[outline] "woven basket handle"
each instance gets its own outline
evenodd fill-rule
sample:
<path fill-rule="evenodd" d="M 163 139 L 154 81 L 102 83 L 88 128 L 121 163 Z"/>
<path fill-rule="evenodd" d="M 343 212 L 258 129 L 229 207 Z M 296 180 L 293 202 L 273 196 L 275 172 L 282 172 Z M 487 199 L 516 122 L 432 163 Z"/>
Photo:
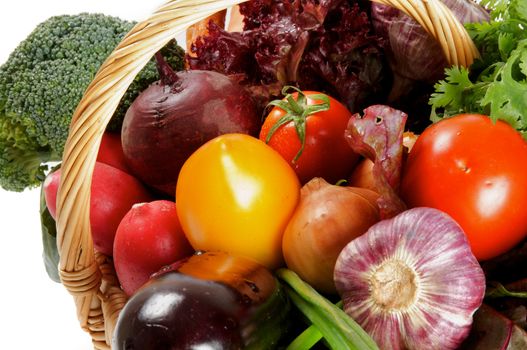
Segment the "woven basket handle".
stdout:
<path fill-rule="evenodd" d="M 439 0 L 371 0 L 379 3 L 395 7 L 408 15 L 418 22 L 440 45 L 445 56 L 449 64 L 459 66 L 469 67 L 473 62 L 475 58 L 479 57 L 479 52 L 462 24 L 456 18 L 447 6 Z"/>
<path fill-rule="evenodd" d="M 57 200 L 57 242 L 60 255 L 59 268 L 62 282 L 74 298 L 81 327 L 91 334 L 95 349 L 109 349 L 110 339 L 119 313 L 126 301 L 126 297 L 120 288 L 110 259 L 94 252 L 90 229 L 89 212 L 91 179 L 101 139 L 108 123 L 127 89 L 135 77 L 153 56 L 159 50 L 178 34 L 184 32 L 187 27 L 217 12 L 247 0 L 170 0 L 144 21 L 136 25 L 125 37 L 103 64 L 87 89 L 73 116 L 63 156 L 62 175 Z M 464 28 L 439 0 L 374 0 L 399 8 L 414 18 L 439 42 L 450 64 L 469 66 L 477 55 L 477 51 Z"/>

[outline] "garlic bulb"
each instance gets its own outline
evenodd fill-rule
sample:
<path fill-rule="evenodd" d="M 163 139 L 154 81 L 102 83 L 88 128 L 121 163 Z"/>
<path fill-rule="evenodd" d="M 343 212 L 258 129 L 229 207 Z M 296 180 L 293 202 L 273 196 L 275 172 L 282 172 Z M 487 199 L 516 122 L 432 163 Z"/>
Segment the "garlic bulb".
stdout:
<path fill-rule="evenodd" d="M 471 252 L 467 239 L 458 224 L 445 213 L 431 208 L 416 208 L 406 211 L 389 220 L 384 220 L 372 226 L 365 234 L 350 242 L 338 257 L 334 273 L 336 288 L 342 298 L 345 312 L 360 324 L 372 337 L 382 349 L 410 349 L 445 350 L 457 348 L 470 331 L 474 313 L 482 303 L 485 290 L 485 276 L 479 264 Z"/>

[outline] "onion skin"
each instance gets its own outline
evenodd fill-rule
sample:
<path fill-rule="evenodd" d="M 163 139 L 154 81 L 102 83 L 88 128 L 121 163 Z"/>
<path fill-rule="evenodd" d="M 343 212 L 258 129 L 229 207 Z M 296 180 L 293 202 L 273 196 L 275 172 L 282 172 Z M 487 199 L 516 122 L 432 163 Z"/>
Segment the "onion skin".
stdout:
<path fill-rule="evenodd" d="M 356 187 L 366 188 L 371 190 L 375 192 L 379 192 L 373 173 L 374 162 L 370 159 L 366 158 L 362 158 L 359 162 L 355 167 L 352 173 L 349 178 L 348 183 L 349 186 Z M 416 141 L 419 136 L 411 132 L 404 132 L 402 141 L 403 145 L 403 165 L 408 153 L 412 148 Z"/>
<path fill-rule="evenodd" d="M 401 175 L 404 151 L 403 138 L 405 125 L 408 115 L 403 112 L 386 105 L 372 105 L 364 110 L 363 116 L 356 112 L 349 121 L 345 136 L 351 148 L 357 153 L 374 162 L 372 169 L 372 177 L 376 191 L 379 195 L 378 204 L 382 219 L 390 218 L 405 210 L 406 206 L 398 195 Z"/>
<path fill-rule="evenodd" d="M 428 208 L 415 208 L 406 211 L 389 220 L 384 220 L 372 226 L 365 234 L 349 243 L 339 255 L 335 268 L 335 283 L 344 305 L 345 312 L 362 326 L 372 337 L 382 350 L 456 349 L 470 332 L 474 312 L 481 306 L 485 291 L 485 276 L 478 262 L 472 253 L 466 237 L 460 226 L 446 214 L 436 209 Z"/>
<path fill-rule="evenodd" d="M 321 178 L 315 178 L 301 188 L 301 195 L 299 203 L 284 233 L 282 244 L 284 257 L 288 268 L 295 272 L 305 281 L 311 284 L 314 288 L 323 293 L 336 294 L 335 285 L 333 279 L 333 271 L 337 257 L 344 246 L 353 239 L 366 232 L 368 228 L 380 219 L 379 209 L 376 203 L 378 196 L 375 192 L 366 189 L 331 185 Z"/>
<path fill-rule="evenodd" d="M 171 84 L 165 84 L 162 80 L 153 84 L 137 97 L 125 115 L 122 128 L 122 144 L 127 164 L 133 173 L 144 182 L 152 187 L 174 196 L 177 178 L 181 167 L 186 159 L 205 142 L 223 134 L 232 133 L 242 133 L 254 136 L 258 135 L 261 122 L 252 99 L 243 88 L 225 75 L 210 71 L 191 70 L 174 73 Z"/>

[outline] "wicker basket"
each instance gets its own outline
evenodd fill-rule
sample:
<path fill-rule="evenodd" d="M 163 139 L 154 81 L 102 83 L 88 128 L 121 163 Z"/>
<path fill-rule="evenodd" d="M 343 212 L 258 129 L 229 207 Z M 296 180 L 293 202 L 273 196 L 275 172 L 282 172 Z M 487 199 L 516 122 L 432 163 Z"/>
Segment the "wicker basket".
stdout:
<path fill-rule="evenodd" d="M 217 12 L 241 3 L 246 0 L 170 0 L 148 18 L 134 27 L 126 36 L 104 63 L 86 91 L 74 114 L 63 157 L 62 176 L 57 203 L 58 248 L 60 253 L 60 274 L 63 284 L 74 298 L 81 327 L 91 335 L 95 349 L 110 349 L 111 337 L 120 311 L 128 299 L 120 288 L 110 259 L 94 251 L 91 238 L 89 218 L 90 189 L 91 179 L 99 146 L 107 124 L 129 85 L 138 73 L 159 49 L 178 34 L 183 32 L 191 25 Z M 449 9 L 438 0 L 374 0 L 399 8 L 417 20 L 440 44 L 450 64 L 469 66 L 478 54 L 477 50 L 464 28 L 453 16 Z"/>

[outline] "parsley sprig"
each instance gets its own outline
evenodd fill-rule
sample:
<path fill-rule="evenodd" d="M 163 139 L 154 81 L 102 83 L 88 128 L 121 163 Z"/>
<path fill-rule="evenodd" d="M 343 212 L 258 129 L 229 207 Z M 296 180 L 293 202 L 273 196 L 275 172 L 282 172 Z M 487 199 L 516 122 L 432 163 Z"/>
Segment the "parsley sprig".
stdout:
<path fill-rule="evenodd" d="M 494 120 L 504 120 L 514 127 L 527 139 L 527 2 L 523 0 L 486 0 L 486 4 L 492 9 L 492 18 L 490 22 L 466 24 L 466 27 L 482 56 L 468 70 L 463 67 L 452 67 L 446 70 L 446 78 L 435 85 L 435 92 L 431 95 L 432 114 L 431 118 L 433 122 L 460 113 L 480 113 L 488 115 Z"/>

